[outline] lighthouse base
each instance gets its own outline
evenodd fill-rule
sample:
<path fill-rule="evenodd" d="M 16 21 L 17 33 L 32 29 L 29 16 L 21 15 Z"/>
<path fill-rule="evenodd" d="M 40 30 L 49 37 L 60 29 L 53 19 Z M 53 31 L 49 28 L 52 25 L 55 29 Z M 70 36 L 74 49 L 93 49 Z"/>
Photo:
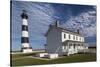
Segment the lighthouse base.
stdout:
<path fill-rule="evenodd" d="M 22 52 L 25 53 L 27 53 L 32 52 L 32 48 L 30 47 L 31 48 L 28 47 L 26 48 L 22 48 Z"/>

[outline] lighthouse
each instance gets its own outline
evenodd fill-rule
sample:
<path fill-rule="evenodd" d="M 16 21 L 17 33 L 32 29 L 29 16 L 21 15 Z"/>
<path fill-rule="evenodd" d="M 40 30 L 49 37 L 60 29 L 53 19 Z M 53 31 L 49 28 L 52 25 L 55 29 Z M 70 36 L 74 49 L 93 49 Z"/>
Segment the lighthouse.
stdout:
<path fill-rule="evenodd" d="M 24 53 L 32 52 L 32 46 L 31 48 L 29 42 L 29 38 L 28 25 L 28 16 L 25 10 L 24 9 L 21 15 L 22 21 L 22 31 L 21 40 L 21 44 L 22 46 L 21 51 Z"/>

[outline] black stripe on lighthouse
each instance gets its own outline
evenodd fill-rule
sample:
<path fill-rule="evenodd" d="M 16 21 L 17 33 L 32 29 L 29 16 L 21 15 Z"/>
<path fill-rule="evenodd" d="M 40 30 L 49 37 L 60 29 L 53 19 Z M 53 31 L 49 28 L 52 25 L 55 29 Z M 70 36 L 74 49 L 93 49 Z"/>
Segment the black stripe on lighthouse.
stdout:
<path fill-rule="evenodd" d="M 26 25 L 22 25 L 22 31 L 27 31 L 28 33 L 28 26 Z"/>
<path fill-rule="evenodd" d="M 29 43 L 29 38 L 27 37 L 22 37 L 21 39 L 21 43 Z"/>

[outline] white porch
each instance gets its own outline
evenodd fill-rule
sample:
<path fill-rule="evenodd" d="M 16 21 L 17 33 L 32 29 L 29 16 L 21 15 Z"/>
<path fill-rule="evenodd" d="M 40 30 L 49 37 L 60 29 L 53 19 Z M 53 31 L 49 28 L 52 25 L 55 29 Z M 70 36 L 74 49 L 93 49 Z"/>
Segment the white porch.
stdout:
<path fill-rule="evenodd" d="M 64 55 L 68 55 L 77 53 L 81 51 L 83 52 L 85 48 L 84 43 L 82 42 L 69 41 L 65 41 L 67 42 L 63 42 L 62 47 L 62 51 Z"/>

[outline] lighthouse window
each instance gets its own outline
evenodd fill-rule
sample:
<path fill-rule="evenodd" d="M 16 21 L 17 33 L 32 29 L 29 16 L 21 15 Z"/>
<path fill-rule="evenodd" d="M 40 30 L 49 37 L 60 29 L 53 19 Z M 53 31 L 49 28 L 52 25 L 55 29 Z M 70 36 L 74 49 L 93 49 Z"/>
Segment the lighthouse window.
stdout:
<path fill-rule="evenodd" d="M 64 34 L 64 38 L 66 38 L 66 34 Z"/>

